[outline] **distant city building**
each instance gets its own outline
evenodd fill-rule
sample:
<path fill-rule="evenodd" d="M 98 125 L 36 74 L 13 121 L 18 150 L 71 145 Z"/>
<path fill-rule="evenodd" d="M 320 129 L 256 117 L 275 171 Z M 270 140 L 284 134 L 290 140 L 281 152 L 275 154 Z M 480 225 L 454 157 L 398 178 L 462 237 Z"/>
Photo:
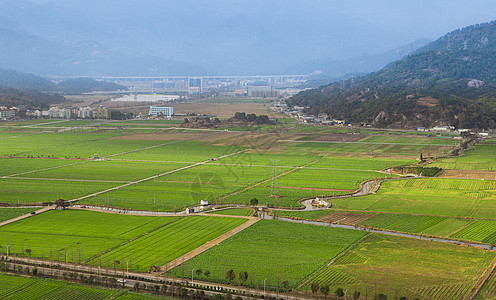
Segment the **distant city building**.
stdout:
<path fill-rule="evenodd" d="M 149 115 L 154 116 L 160 116 L 171 117 L 173 114 L 173 107 L 164 107 L 154 106 L 150 106 L 150 108 Z"/>
<path fill-rule="evenodd" d="M 203 83 L 203 78 L 201 77 L 188 77 L 188 93 L 191 94 L 200 94 L 202 93 Z"/>

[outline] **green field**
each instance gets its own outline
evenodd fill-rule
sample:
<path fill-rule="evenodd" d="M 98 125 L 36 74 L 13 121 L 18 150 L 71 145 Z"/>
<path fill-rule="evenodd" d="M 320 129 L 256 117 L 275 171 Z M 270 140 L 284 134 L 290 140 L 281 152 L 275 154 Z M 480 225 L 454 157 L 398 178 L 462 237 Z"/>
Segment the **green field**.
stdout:
<path fill-rule="evenodd" d="M 200 217 L 191 217 L 183 218 L 148 234 L 140 238 L 130 242 L 95 259 L 91 263 L 105 266 L 109 261 L 113 263 L 117 260 L 116 266 L 122 268 L 129 267 L 129 270 L 145 272 L 153 265 L 159 266 L 163 266 L 167 263 L 193 250 L 207 242 L 246 222 L 246 219 L 234 218 L 210 217 L 202 216 Z M 129 265 L 125 264 L 129 261 Z"/>
<path fill-rule="evenodd" d="M 27 214 L 37 209 L 35 208 L 0 208 L 0 222 L 15 218 L 22 215 Z"/>
<path fill-rule="evenodd" d="M 18 177 L 64 179 L 100 181 L 118 181 L 129 182 L 149 177 L 184 167 L 189 165 L 185 163 L 163 162 L 148 162 L 126 161 L 116 161 L 111 160 L 107 161 L 87 161 L 64 167 L 31 173 L 17 176 Z"/>
<path fill-rule="evenodd" d="M 361 242 L 355 248 L 340 258 L 334 263 L 324 268 L 310 278 L 306 285 L 301 289 L 309 289 L 310 283 L 317 282 L 321 285 L 330 285 L 332 291 L 339 287 L 350 290 L 356 289 L 364 296 L 372 297 L 381 293 L 392 299 L 403 296 L 412 299 L 418 297 L 424 299 L 463 299 L 470 291 L 479 277 L 489 265 L 496 255 L 492 252 L 442 243 L 374 234 Z"/>
<path fill-rule="evenodd" d="M 78 161 L 67 160 L 47 159 L 26 159 L 20 158 L 14 159 L 4 158 L 0 158 L 0 176 L 10 176 L 27 172 L 31 172 L 44 169 L 58 167 L 67 165 L 71 165 L 77 163 L 81 163 Z"/>
<path fill-rule="evenodd" d="M 54 261 L 65 261 L 82 262 L 91 257 L 136 237 L 172 222 L 177 217 L 143 217 L 73 210 L 65 210 L 63 211 L 51 211 L 30 217 L 21 221 L 0 227 L 0 250 L 4 255 L 9 251 L 10 256 L 29 256 L 39 258 L 50 259 Z M 31 249 L 31 253 L 27 253 L 25 249 Z"/>
<path fill-rule="evenodd" d="M 291 288 L 295 287 L 311 274 L 324 266 L 333 258 L 359 240 L 366 233 L 336 228 L 330 228 L 271 220 L 262 220 L 207 251 L 186 262 L 182 265 L 170 271 L 169 274 L 190 278 L 192 268 L 211 271 L 209 277 L 202 276 L 198 279 L 224 283 L 226 272 L 231 269 L 237 274 L 243 271 L 247 272 L 249 277 L 245 285 L 253 287 L 263 287 L 263 280 L 267 278 L 267 287 L 274 289 L 285 281 L 288 281 Z M 234 283 L 239 284 L 239 276 Z"/>
<path fill-rule="evenodd" d="M 377 212 L 388 212 L 412 214 L 422 214 L 426 215 L 483 218 L 496 219 L 496 215 L 495 211 L 496 205 L 496 181 L 480 180 L 446 179 L 428 178 L 430 179 L 417 179 L 389 181 L 382 183 L 381 187 L 376 194 L 362 197 L 356 197 L 349 199 L 334 199 L 332 202 L 334 208 L 356 210 L 361 210 Z"/>
<path fill-rule="evenodd" d="M 476 170 L 485 170 L 496 171 L 496 145 L 487 143 L 487 144 L 483 143 L 476 145 L 475 149 L 467 150 L 464 155 L 459 157 L 447 158 L 441 159 L 432 164 L 432 166 L 436 166 L 445 169 Z"/>
<path fill-rule="evenodd" d="M 18 179 L 10 178 L 6 179 L 0 178 L 0 203 L 21 204 L 27 204 L 49 202 L 54 202 L 58 199 L 70 200 L 121 185 L 123 183 L 101 182 L 93 182 L 57 180 L 39 179 Z"/>

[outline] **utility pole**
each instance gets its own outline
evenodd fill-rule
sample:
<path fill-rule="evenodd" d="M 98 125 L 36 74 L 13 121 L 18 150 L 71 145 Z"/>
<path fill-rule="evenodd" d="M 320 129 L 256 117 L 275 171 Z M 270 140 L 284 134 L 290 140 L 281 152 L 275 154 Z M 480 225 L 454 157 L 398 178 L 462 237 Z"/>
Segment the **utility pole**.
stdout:
<path fill-rule="evenodd" d="M 274 165 L 273 166 L 273 175 L 271 188 L 271 192 L 272 196 L 277 197 L 275 196 L 279 195 L 278 181 L 277 174 L 278 176 L 277 164 L 277 160 L 273 160 Z"/>

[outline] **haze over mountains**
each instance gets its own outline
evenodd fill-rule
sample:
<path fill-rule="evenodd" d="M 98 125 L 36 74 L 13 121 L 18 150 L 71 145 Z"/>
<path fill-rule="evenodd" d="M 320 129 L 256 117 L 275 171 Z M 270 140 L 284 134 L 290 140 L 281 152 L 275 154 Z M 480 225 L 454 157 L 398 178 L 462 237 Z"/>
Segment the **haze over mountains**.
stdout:
<path fill-rule="evenodd" d="M 490 12 L 496 10 L 496 2 L 478 0 L 469 2 L 457 0 L 417 1 L 408 2 L 387 0 L 369 1 L 331 1 L 323 0 L 305 1 L 219 0 L 204 2 L 189 0 L 182 1 L 138 0 L 117 1 L 113 0 L 51 0 L 1 0 L 0 5 L 0 68 L 12 69 L 44 75 L 80 76 L 85 75 L 125 75 L 246 74 L 307 73 L 316 71 L 326 77 L 338 77 L 351 73 L 363 73 L 375 70 L 420 46 L 419 38 L 435 39 L 446 32 L 467 25 L 491 20 Z"/>

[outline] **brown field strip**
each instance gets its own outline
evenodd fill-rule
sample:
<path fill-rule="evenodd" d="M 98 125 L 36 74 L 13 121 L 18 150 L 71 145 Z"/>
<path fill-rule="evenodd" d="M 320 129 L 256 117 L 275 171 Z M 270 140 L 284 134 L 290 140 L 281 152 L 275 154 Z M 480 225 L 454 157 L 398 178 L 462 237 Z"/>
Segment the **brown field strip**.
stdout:
<path fill-rule="evenodd" d="M 345 212 L 336 212 L 334 213 L 320 218 L 316 221 L 333 223 L 335 222 L 341 224 L 347 225 L 351 225 L 353 226 L 361 222 L 366 220 L 375 215 L 376 214 L 365 214 L 361 213 Z"/>

